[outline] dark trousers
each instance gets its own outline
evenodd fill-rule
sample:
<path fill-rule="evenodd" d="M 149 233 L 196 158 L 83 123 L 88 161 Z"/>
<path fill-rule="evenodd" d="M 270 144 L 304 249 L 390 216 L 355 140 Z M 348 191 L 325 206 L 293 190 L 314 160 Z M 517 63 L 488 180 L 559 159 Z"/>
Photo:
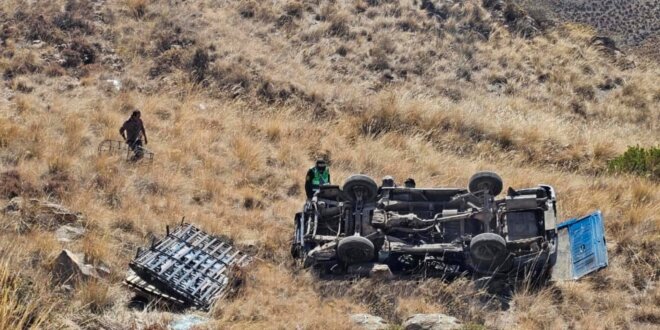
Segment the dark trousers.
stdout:
<path fill-rule="evenodd" d="M 132 142 L 127 142 L 127 143 L 129 147 L 134 153 L 132 160 L 137 160 L 142 158 L 144 154 L 143 149 L 143 145 L 141 139 L 138 139 Z"/>

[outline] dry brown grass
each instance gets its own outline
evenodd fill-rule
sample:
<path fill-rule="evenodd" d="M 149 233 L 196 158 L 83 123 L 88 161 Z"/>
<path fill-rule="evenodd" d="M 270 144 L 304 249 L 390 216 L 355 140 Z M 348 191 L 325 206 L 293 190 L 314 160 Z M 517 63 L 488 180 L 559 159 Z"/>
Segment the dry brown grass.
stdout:
<path fill-rule="evenodd" d="M 4 254 L 0 264 L 0 329 L 38 329 L 47 325 L 49 317 L 52 312 L 53 305 L 43 299 L 46 298 L 38 294 L 39 287 L 35 288 L 23 278 L 17 275 L 13 263 L 17 259 L 13 259 L 10 255 Z"/>
<path fill-rule="evenodd" d="M 63 247 L 48 229 L 36 225 L 18 235 L 13 217 L 0 213 L 1 229 L 2 255 L 14 255 L 1 274 L 15 274 L 3 283 L 0 329 L 15 328 L 27 313 L 53 327 L 152 328 L 164 327 L 173 315 L 155 312 L 135 313 L 126 307 L 130 293 L 121 287 L 123 273 L 138 247 L 184 216 L 207 230 L 255 245 L 259 262 L 250 270 L 242 293 L 214 308 L 212 328 L 349 328 L 347 314 L 368 311 L 398 323 L 414 312 L 445 312 L 471 324 L 499 328 L 605 328 L 644 328 L 658 325 L 658 270 L 660 266 L 660 190 L 657 183 L 641 178 L 605 174 L 606 162 L 632 145 L 658 145 L 659 67 L 640 60 L 636 68 L 627 68 L 589 45 L 594 30 L 577 25 L 557 26 L 532 39 L 522 38 L 474 0 L 447 5 L 436 4 L 437 20 L 411 1 L 339 1 L 330 5 L 313 2 L 203 1 L 194 4 L 156 1 L 106 2 L 96 8 L 86 1 L 54 1 L 45 7 L 22 6 L 19 1 L 3 1 L 0 22 L 3 45 L 0 69 L 6 80 L 0 91 L 0 168 L 15 179 L 0 201 L 17 194 L 49 198 L 85 215 L 86 237 L 65 247 L 88 255 L 91 263 L 109 265 L 113 272 L 107 280 L 85 283 L 69 294 L 49 285 L 49 264 Z M 336 183 L 359 171 L 378 177 L 390 174 L 400 181 L 411 176 L 422 186 L 463 186 L 474 170 L 496 170 L 511 187 L 550 183 L 558 190 L 563 219 L 601 208 L 606 220 L 611 267 L 578 283 L 552 284 L 546 288 L 515 291 L 512 308 L 507 311 L 463 280 L 448 284 L 437 281 L 381 283 L 316 283 L 307 272 L 295 272 L 287 253 L 293 214 L 301 206 L 303 174 L 316 155 L 328 157 Z M 118 139 L 118 127 L 134 108 L 141 109 L 156 159 L 151 166 L 135 166 L 116 157 L 96 155 L 96 145 L 105 138 Z M 48 26 L 64 7 L 83 24 L 41 31 L 43 45 L 36 46 L 21 31 L 41 13 Z M 57 44 L 75 40 L 94 47 L 95 63 L 65 67 L 58 60 L 66 49 Z M 34 293 L 17 307 L 16 283 L 37 283 Z M 21 9 L 27 14 L 25 23 L 11 20 Z M 110 82 L 112 78 L 122 82 L 119 90 Z M 209 56 L 202 64 L 200 52 Z"/>

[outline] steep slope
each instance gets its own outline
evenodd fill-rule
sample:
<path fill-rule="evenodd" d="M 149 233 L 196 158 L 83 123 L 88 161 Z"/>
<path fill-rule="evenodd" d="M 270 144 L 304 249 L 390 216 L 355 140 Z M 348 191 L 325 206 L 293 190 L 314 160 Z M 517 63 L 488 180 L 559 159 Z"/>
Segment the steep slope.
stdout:
<path fill-rule="evenodd" d="M 575 22 L 594 27 L 600 34 L 613 38 L 622 48 L 658 59 L 658 35 L 660 31 L 660 2 L 650 0 L 617 0 L 603 1 L 581 0 L 556 0 L 548 1 L 520 0 L 521 4 L 540 17 L 548 17 L 555 20 Z"/>
<path fill-rule="evenodd" d="M 605 163 L 631 145 L 651 146 L 660 144 L 660 69 L 655 65 L 592 43 L 593 30 L 569 23 L 546 28 L 515 5 L 483 6 L 481 1 L 226 1 L 54 1 L 36 4 L 9 0 L 0 4 L 0 68 L 4 81 L 0 90 L 0 158 L 4 185 L 14 182 L 1 202 L 17 194 L 55 200 L 85 215 L 86 234 L 81 240 L 63 244 L 26 214 L 0 214 L 0 283 L 7 294 L 0 306 L 0 328 L 14 328 L 21 316 L 57 327 L 124 329 L 163 325 L 171 315 L 128 309 L 129 291 L 120 285 L 127 265 L 138 247 L 183 216 L 210 231 L 227 235 L 239 244 L 253 245 L 258 260 L 239 296 L 219 304 L 212 313 L 217 328 L 349 328 L 347 314 L 368 311 L 396 323 L 416 312 L 446 312 L 469 324 L 498 328 L 591 327 L 595 324 L 634 328 L 657 326 L 659 317 L 659 184 L 647 178 L 611 175 Z M 508 309 L 464 280 L 448 283 L 433 279 L 384 283 L 373 281 L 318 283 L 309 273 L 296 271 L 287 255 L 293 215 L 303 201 L 301 180 L 317 155 L 328 156 L 336 183 L 358 171 L 374 176 L 415 177 L 419 185 L 463 185 L 476 169 L 497 170 L 510 186 L 550 183 L 558 189 L 562 214 L 566 218 L 601 208 L 606 219 L 611 267 L 579 282 L 552 284 L 540 289 L 517 288 Z M 105 138 L 117 139 L 119 125 L 135 107 L 142 111 L 156 159 L 152 166 L 140 166 L 96 154 L 96 145 Z M 109 279 L 66 290 L 49 284 L 52 261 L 63 248 L 85 252 L 92 263 L 109 265 L 113 272 Z"/>

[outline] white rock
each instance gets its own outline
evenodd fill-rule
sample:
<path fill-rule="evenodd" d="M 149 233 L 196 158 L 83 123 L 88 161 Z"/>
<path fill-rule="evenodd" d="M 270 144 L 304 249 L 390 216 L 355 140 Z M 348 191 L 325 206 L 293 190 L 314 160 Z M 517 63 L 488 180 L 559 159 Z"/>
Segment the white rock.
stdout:
<path fill-rule="evenodd" d="M 383 318 L 376 316 L 368 314 L 354 314 L 350 316 L 351 322 L 358 327 L 362 329 L 369 330 L 378 330 L 387 329 L 389 325 Z"/>
<path fill-rule="evenodd" d="M 369 275 L 369 277 L 376 279 L 383 280 L 389 280 L 393 278 L 394 276 L 389 267 L 387 264 L 377 264 L 370 270 Z"/>
<path fill-rule="evenodd" d="M 461 323 L 454 317 L 443 314 L 415 314 L 408 318 L 403 324 L 404 330 L 449 330 L 458 329 L 461 327 Z"/>
<path fill-rule="evenodd" d="M 120 80 L 116 79 L 107 79 L 106 81 L 116 92 L 120 91 L 122 87 L 122 84 Z"/>
<path fill-rule="evenodd" d="M 63 242 L 70 242 L 75 240 L 83 236 L 85 232 L 84 228 L 75 227 L 66 225 L 60 227 L 55 231 L 55 235 L 58 241 Z"/>
<path fill-rule="evenodd" d="M 175 330 L 189 330 L 200 326 L 209 321 L 208 319 L 195 315 L 185 315 L 182 317 L 177 319 L 170 323 L 170 329 Z"/>

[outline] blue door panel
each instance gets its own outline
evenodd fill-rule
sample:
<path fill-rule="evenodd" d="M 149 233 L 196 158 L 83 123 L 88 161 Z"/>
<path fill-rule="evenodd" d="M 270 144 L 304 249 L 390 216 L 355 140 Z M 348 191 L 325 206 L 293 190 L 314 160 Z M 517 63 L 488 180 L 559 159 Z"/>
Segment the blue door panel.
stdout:
<path fill-rule="evenodd" d="M 558 229 L 567 228 L 569 234 L 572 268 L 572 278 L 577 279 L 587 274 L 607 266 L 608 264 L 608 259 L 606 247 L 606 242 L 604 234 L 604 225 L 602 215 L 599 210 L 587 216 L 579 219 L 571 219 L 559 225 Z"/>

